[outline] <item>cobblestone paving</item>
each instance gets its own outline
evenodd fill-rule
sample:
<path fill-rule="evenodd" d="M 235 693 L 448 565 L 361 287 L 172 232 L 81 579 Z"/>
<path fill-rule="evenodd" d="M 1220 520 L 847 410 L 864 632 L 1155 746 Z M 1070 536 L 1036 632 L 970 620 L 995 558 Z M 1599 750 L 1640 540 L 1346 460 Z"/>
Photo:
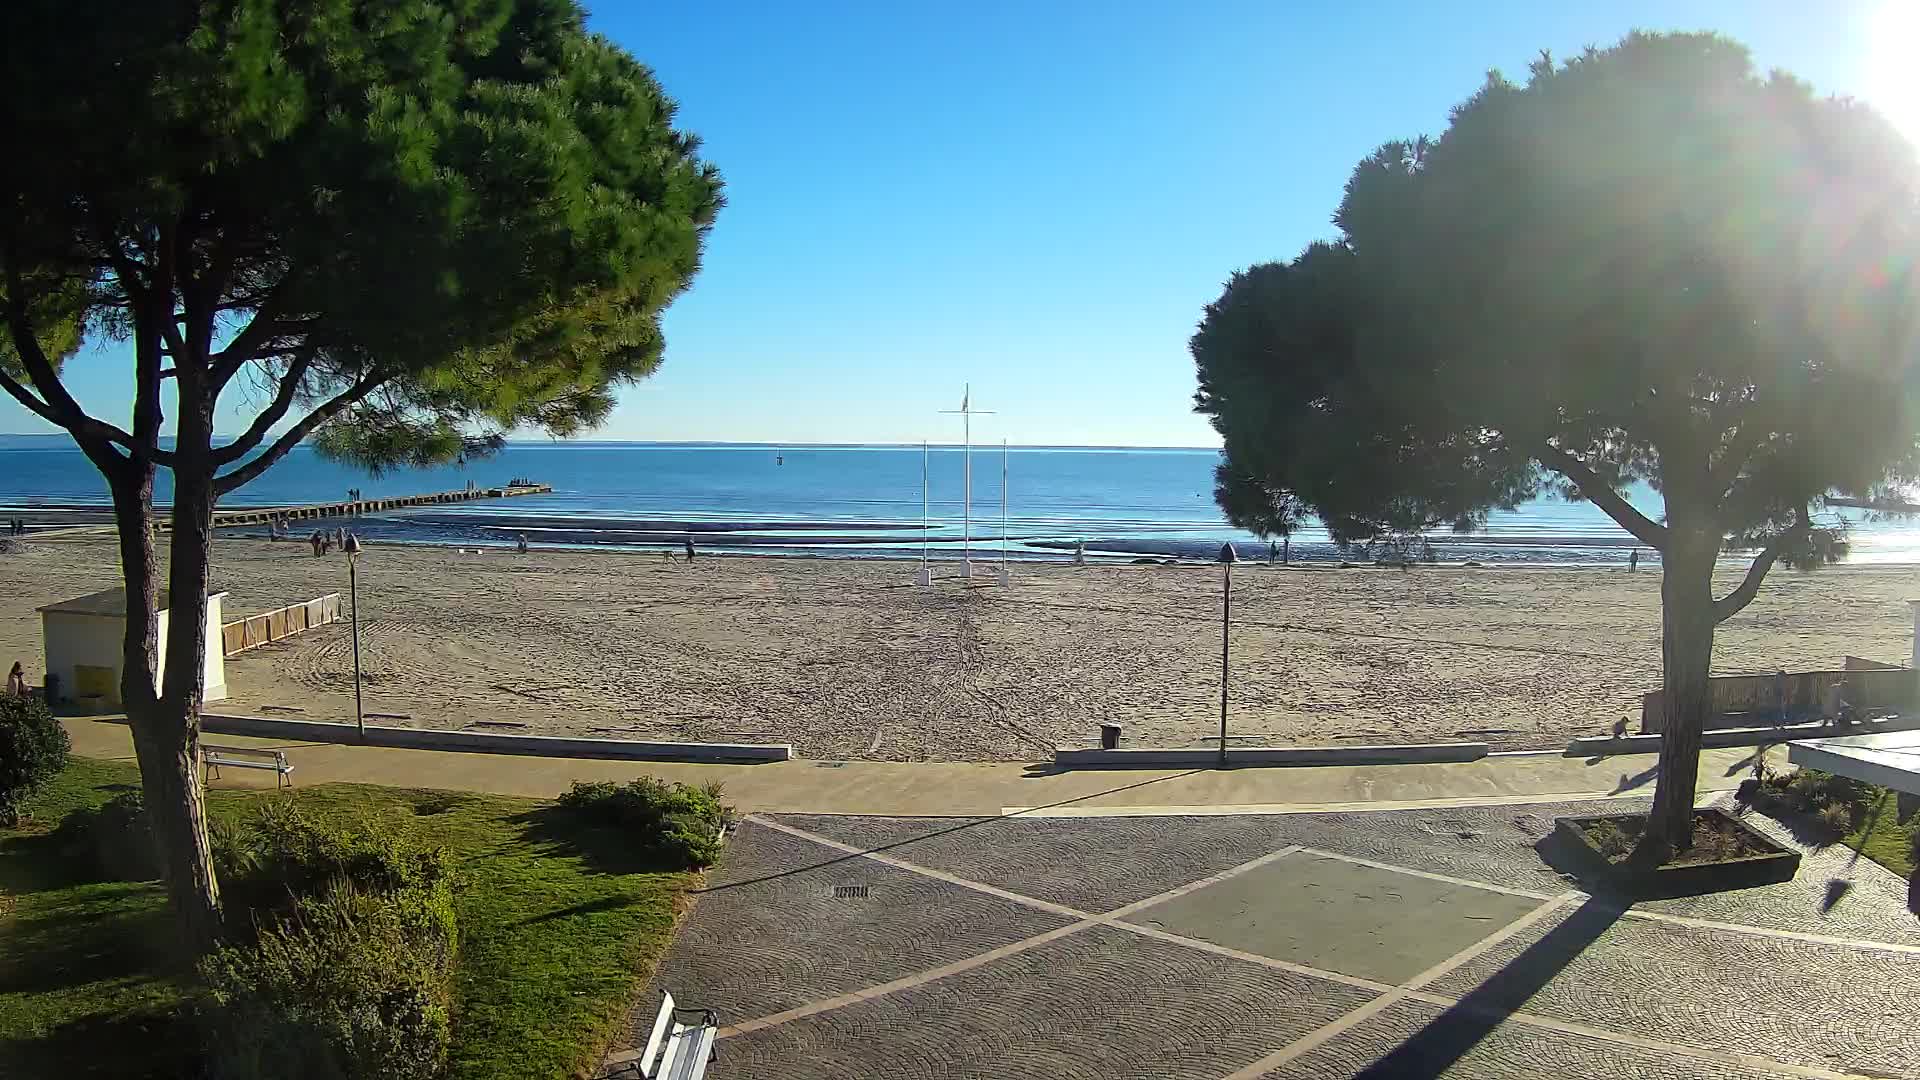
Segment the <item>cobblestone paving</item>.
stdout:
<path fill-rule="evenodd" d="M 1802 865 L 1794 881 L 1767 887 L 1640 903 L 1638 909 L 1694 918 L 1719 920 L 1808 933 L 1920 946 L 1920 923 L 1907 908 L 1908 884 L 1842 845 L 1811 846 L 1799 842 L 1787 828 L 1760 813 L 1747 813 L 1742 820 L 1781 844 L 1802 851 Z M 1830 909 L 1822 912 L 1831 882 L 1846 881 L 1847 890 Z M 1720 804 L 1731 808 L 1731 799 Z"/>
<path fill-rule="evenodd" d="M 1539 906 L 1541 901 L 1426 879 L 1301 852 L 1172 901 L 1147 908 L 1127 920 L 1256 954 L 1394 984 L 1415 976 Z"/>
<path fill-rule="evenodd" d="M 814 816 L 782 818 L 810 831 L 861 847 L 904 844 L 889 850 L 898 857 L 1029 895 L 1081 907 L 1113 906 L 1135 900 L 1290 843 L 1549 896 L 1580 884 L 1545 863 L 1536 847 L 1558 817 L 1600 812 L 1588 801 L 1403 811 L 1218 818 L 916 819 Z M 1820 849 L 1797 842 L 1789 831 L 1762 815 L 1745 818 L 1774 839 L 1803 851 L 1803 869 L 1794 882 L 1719 894 L 1642 903 L 1644 910 L 1800 932 L 1920 946 L 1920 923 L 1906 910 L 1907 884 L 1837 844 Z M 1828 911 L 1821 911 L 1829 881 L 1851 881 L 1849 894 Z M 1635 799 L 1600 804 L 1619 813 L 1645 812 L 1651 801 Z M 1065 881 L 1053 868 L 1066 864 L 1082 869 Z"/>
<path fill-rule="evenodd" d="M 1438 981 L 1431 989 L 1456 996 L 1471 993 L 1488 1004 L 1679 1043 L 1737 1053 L 1762 1053 L 1776 1060 L 1843 1071 L 1881 1070 L 1882 1075 L 1920 1075 L 1920 1033 L 1911 1022 L 1920 999 L 1920 955 L 1898 954 L 1767 938 L 1614 917 L 1614 913 L 1592 904 L 1545 920 Z"/>
<path fill-rule="evenodd" d="M 1543 1031 L 1508 1021 L 1483 1033 L 1481 1024 L 1455 1026 L 1441 1020 L 1446 1011 L 1437 1006 L 1405 1001 L 1392 1005 L 1370 1021 L 1265 1075 L 1267 1080 L 1313 1080 L 1360 1075 L 1372 1068 L 1374 1077 L 1417 1077 L 1435 1080 L 1611 1080 L 1625 1076 L 1664 1080 L 1776 1080 L 1785 1074 L 1687 1058 L 1563 1033 Z M 1468 1036 L 1480 1036 L 1467 1046 Z"/>
<path fill-rule="evenodd" d="M 1339 1017 L 1374 996 L 1370 993 L 1144 939 L 1110 927 L 1098 927 L 939 982 L 825 1014 L 805 1024 L 789 1024 L 722 1041 L 715 1075 L 732 1080 L 971 1077 L 986 1080 L 1113 1080 L 1118 1077 L 1212 1080 L 1253 1062 L 1266 1052 Z"/>
<path fill-rule="evenodd" d="M 1169 844 L 1164 819 L 1126 818 L 1056 820 L 1008 818 L 976 819 L 913 819 L 783 815 L 780 821 L 862 848 L 908 843 L 887 853 L 913 862 L 1045 900 L 1088 910 L 1103 910 L 1133 902 L 1239 864 L 1293 842 L 1277 829 L 1275 817 L 1183 818 L 1182 842 Z"/>
<path fill-rule="evenodd" d="M 714 1080 L 745 1077 L 1227 1078 L 1312 1032 L 1316 1043 L 1270 1077 L 1405 1076 L 1747 1080 L 1809 1069 L 1874 1076 L 1920 1075 L 1920 952 L 1778 937 L 1784 932 L 1920 946 L 1920 921 L 1906 910 L 1905 885 L 1878 866 L 1811 848 L 1795 883 L 1638 906 L 1640 911 L 1726 922 L 1734 927 L 1681 926 L 1623 913 L 1618 900 L 1578 898 L 1534 849 L 1557 815 L 1592 812 L 1592 803 L 1320 815 L 1053 819 L 894 819 L 785 815 L 769 820 L 931 870 L 888 865 L 750 821 L 740 829 L 653 983 L 686 1004 L 717 1008 L 724 1026 Z M 1349 1016 L 1398 981 L 1431 970 L 1439 976 L 1373 1015 Z M 1563 899 L 1563 905 L 1426 878 L 1422 872 Z M 1830 879 L 1853 882 L 1839 904 L 1822 913 Z M 647 994 L 635 1022 L 644 1030 L 658 996 Z M 841 885 L 866 886 L 865 899 L 835 899 Z M 1086 912 L 1091 921 L 1041 908 L 1050 902 Z M 1391 898 L 1408 923 L 1378 917 Z M 1310 848 L 1248 866 L 1293 844 Z"/>
<path fill-rule="evenodd" d="M 820 998 L 860 989 L 983 952 L 1064 925 L 1072 920 L 858 858 L 783 876 L 772 876 L 820 864 L 837 854 L 819 845 L 748 824 L 730 840 L 723 870 L 696 902 L 652 982 L 689 1006 L 722 1008 L 728 1021 L 771 1014 Z M 636 1015 L 636 1041 L 644 1041 L 659 996 L 650 994 Z M 836 886 L 866 886 L 865 899 L 836 899 Z"/>

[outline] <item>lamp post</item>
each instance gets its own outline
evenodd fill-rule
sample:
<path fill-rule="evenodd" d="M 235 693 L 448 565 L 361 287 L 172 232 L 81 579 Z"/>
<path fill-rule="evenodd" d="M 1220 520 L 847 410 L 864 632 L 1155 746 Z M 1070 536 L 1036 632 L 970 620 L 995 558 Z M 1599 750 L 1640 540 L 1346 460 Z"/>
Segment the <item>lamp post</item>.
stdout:
<path fill-rule="evenodd" d="M 348 559 L 350 588 L 350 613 L 354 667 L 354 682 L 357 732 L 361 742 L 365 742 L 364 719 L 362 703 L 360 639 L 357 616 L 357 559 L 362 550 L 362 546 L 356 534 L 349 533 L 345 536 L 342 548 Z"/>
<path fill-rule="evenodd" d="M 1221 548 L 1218 559 L 1223 566 L 1223 605 L 1219 739 L 1218 766 L 1222 769 L 1227 768 L 1228 716 L 1229 634 L 1231 605 L 1231 573 L 1233 565 L 1237 560 L 1237 553 L 1231 543 L 1224 543 Z"/>

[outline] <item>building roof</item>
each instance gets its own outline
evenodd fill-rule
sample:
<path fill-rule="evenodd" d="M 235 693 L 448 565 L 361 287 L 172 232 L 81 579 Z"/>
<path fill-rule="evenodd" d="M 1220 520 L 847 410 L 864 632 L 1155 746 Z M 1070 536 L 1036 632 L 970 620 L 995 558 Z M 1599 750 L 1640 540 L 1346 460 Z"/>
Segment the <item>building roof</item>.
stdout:
<path fill-rule="evenodd" d="M 124 587 L 117 587 L 37 608 L 39 612 L 123 618 L 126 613 L 126 593 Z M 169 608 L 169 592 L 165 589 L 159 589 L 156 610 L 163 611 Z M 226 596 L 225 591 L 209 591 L 209 597 Z"/>
<path fill-rule="evenodd" d="M 1789 744 L 1789 760 L 1794 763 L 1911 794 L 1920 794 L 1920 731 L 1908 730 L 1793 742 Z"/>

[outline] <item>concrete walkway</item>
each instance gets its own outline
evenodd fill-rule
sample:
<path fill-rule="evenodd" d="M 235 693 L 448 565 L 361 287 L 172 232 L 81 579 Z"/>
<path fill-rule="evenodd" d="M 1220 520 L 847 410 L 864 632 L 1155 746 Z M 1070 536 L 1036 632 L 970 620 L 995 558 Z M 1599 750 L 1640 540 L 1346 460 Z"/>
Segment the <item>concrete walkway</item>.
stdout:
<path fill-rule="evenodd" d="M 286 749 L 298 787 L 340 781 L 550 798 L 577 780 L 622 780 L 644 775 L 693 783 L 722 782 L 729 802 L 746 812 L 910 816 L 997 816 L 1011 812 L 1042 817 L 1289 813 L 1577 800 L 1651 795 L 1656 756 L 1648 754 L 1582 759 L 1550 754 L 1498 755 L 1466 763 L 1203 770 L 1057 770 L 1050 765 L 799 760 L 759 765 L 713 765 L 474 754 L 282 741 L 214 735 L 206 742 Z M 66 719 L 76 754 L 95 758 L 132 759 L 130 729 L 116 718 Z M 1745 773 L 1750 749 L 1703 752 L 1699 788 L 1704 793 L 1734 789 Z M 274 782 L 270 773 L 228 769 L 217 787 L 266 787 Z"/>

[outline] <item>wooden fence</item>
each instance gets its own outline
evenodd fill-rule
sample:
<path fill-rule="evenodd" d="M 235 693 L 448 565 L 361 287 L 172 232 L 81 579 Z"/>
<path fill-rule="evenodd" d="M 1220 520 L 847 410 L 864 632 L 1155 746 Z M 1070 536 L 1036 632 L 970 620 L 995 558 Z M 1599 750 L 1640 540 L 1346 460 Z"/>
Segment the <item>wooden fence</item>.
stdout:
<path fill-rule="evenodd" d="M 222 628 L 223 655 L 230 656 L 315 627 L 339 621 L 341 617 L 339 593 L 331 593 L 306 602 L 292 605 L 224 624 Z"/>
<path fill-rule="evenodd" d="M 1812 722 L 1829 716 L 1833 688 L 1844 681 L 1849 702 L 1860 711 L 1909 709 L 1916 700 L 1916 673 L 1910 669 L 1887 666 L 1868 668 L 1853 665 L 1871 662 L 1851 659 L 1848 671 L 1820 671 L 1762 675 L 1719 676 L 1711 678 L 1712 712 L 1706 724 L 1707 729 L 1772 726 Z M 1654 691 L 1643 695 L 1642 733 L 1661 733 L 1665 718 L 1664 692 Z"/>

